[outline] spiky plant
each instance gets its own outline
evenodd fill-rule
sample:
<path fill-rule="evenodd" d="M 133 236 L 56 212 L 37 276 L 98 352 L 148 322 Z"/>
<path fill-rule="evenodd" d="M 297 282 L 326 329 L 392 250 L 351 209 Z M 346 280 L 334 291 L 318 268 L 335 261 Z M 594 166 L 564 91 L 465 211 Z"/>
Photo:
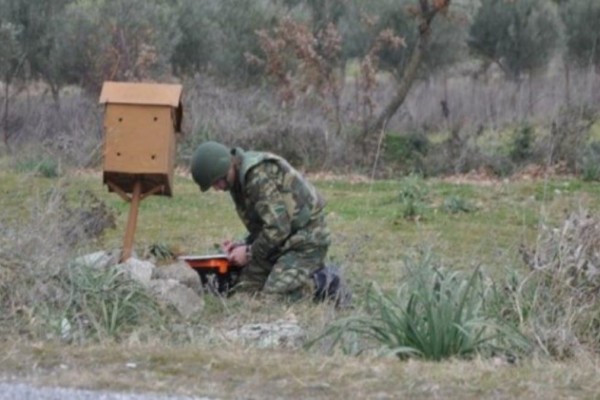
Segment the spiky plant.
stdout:
<path fill-rule="evenodd" d="M 323 335 L 310 344 L 327 337 L 334 337 L 333 346 L 342 343 L 349 336 L 365 340 L 365 345 L 359 346 L 358 353 L 373 347 L 383 352 L 396 355 L 401 358 L 417 357 L 436 361 L 452 357 L 468 357 L 478 353 L 492 354 L 500 349 L 499 344 L 508 341 L 521 347 L 525 345 L 520 335 L 510 327 L 504 326 L 497 320 L 486 314 L 486 296 L 490 295 L 481 271 L 477 269 L 469 275 L 456 271 L 450 271 L 436 266 L 428 254 L 417 260 L 406 259 L 407 273 L 397 290 L 391 293 L 387 293 L 374 283 L 367 294 L 365 314 L 353 316 L 336 321 Z"/>

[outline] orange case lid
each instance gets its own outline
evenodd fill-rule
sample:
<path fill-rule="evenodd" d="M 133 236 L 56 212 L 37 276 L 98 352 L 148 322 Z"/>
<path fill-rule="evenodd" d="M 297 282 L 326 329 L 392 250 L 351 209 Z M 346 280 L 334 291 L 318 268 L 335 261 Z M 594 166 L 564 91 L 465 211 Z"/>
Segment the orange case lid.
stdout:
<path fill-rule="evenodd" d="M 223 274 L 228 272 L 229 268 L 229 261 L 227 257 L 223 255 L 217 255 L 215 256 L 183 256 L 178 258 L 189 264 L 193 268 L 197 269 L 210 268 L 217 269 L 219 273 Z"/>

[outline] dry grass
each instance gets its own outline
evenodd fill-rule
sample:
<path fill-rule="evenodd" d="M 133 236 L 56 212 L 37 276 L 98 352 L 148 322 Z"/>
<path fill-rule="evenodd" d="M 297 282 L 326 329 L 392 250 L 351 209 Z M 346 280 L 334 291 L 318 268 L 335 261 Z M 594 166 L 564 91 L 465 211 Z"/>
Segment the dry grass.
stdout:
<path fill-rule="evenodd" d="M 600 375 L 597 359 L 586 359 L 558 363 L 533 359 L 518 365 L 507 364 L 498 359 L 465 361 L 455 360 L 437 363 L 415 361 L 399 362 L 394 358 L 356 358 L 276 351 L 268 351 L 229 346 L 207 348 L 194 346 L 166 346 L 162 343 L 135 345 L 69 347 L 46 344 L 2 343 L 0 349 L 3 355 L 0 369 L 5 375 L 17 372 L 20 379 L 43 385 L 53 385 L 97 389 L 148 391 L 174 395 L 191 395 L 224 398 L 271 399 L 280 398 L 340 398 L 393 399 L 400 398 L 523 399 L 596 398 Z"/>
<path fill-rule="evenodd" d="M 34 308 L 24 309 L 27 325 L 4 326 L 0 334 L 0 375 L 45 384 L 213 396 L 223 398 L 529 398 L 594 398 L 598 380 L 598 357 L 587 351 L 560 362 L 534 356 L 509 364 L 499 358 L 435 362 L 405 361 L 366 354 L 360 357 L 345 356 L 325 345 L 309 349 L 261 349 L 227 340 L 222 332 L 249 323 L 295 319 L 311 338 L 323 332 L 330 322 L 363 309 L 363 297 L 369 282 L 377 281 L 384 290 L 395 288 L 404 271 L 402 256 L 414 254 L 423 244 L 437 251 L 447 268 L 470 269 L 479 266 L 501 279 L 509 268 L 523 268 L 517 251 L 523 242 L 534 243 L 541 221 L 550 224 L 561 222 L 564 210 L 582 205 L 593 212 L 600 210 L 597 185 L 560 178 L 545 181 L 496 181 L 486 186 L 468 182 L 427 181 L 427 209 L 420 221 L 402 218 L 398 181 L 352 182 L 336 179 L 316 180 L 328 199 L 328 219 L 335 237 L 330 256 L 342 266 L 355 292 L 356 310 L 337 310 L 327 305 L 314 305 L 309 302 L 286 304 L 274 299 L 238 295 L 224 299 L 207 296 L 204 314 L 198 319 L 186 321 L 174 319 L 161 331 L 139 325 L 118 339 L 108 338 L 68 345 L 31 331 L 39 320 Z M 176 177 L 174 198 L 151 197 L 142 203 L 135 243 L 138 254 L 150 243 L 175 244 L 186 253 L 202 253 L 223 238 L 242 234 L 242 227 L 226 194 L 210 193 L 201 196 L 187 175 Z M 19 175 L 6 170 L 0 173 L 6 195 L 1 197 L 4 229 L 18 221 L 29 221 L 33 205 L 53 205 L 36 200 L 63 181 Z M 116 229 L 110 230 L 99 240 L 84 250 L 119 248 L 127 218 L 127 205 L 104 188 L 97 174 L 67 174 L 64 191 L 68 198 L 87 189 L 116 213 Z M 445 198 L 457 195 L 477 205 L 476 212 L 451 214 L 439 210 Z M 50 225 L 37 233 L 52 232 Z M 3 240 L 3 251 L 12 244 Z M 49 262 L 35 267 L 44 268 L 53 265 Z M 61 260 L 70 254 L 59 252 Z M 34 222 L 29 229 L 36 232 Z"/>

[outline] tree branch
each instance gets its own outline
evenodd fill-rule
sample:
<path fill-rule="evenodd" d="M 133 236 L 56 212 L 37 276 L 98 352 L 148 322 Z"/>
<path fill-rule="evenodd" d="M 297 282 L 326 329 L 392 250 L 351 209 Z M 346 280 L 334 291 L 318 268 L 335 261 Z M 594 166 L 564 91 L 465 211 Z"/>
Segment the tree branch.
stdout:
<path fill-rule="evenodd" d="M 419 0 L 421 11 L 419 27 L 419 33 L 416 43 L 410 56 L 409 61 L 402 75 L 395 95 L 376 120 L 368 129 L 367 136 L 380 131 L 403 103 L 417 75 L 424 51 L 428 45 L 431 22 L 440 11 L 449 7 L 451 0 L 447 0 L 442 2 L 441 6 L 429 7 L 429 0 Z"/>

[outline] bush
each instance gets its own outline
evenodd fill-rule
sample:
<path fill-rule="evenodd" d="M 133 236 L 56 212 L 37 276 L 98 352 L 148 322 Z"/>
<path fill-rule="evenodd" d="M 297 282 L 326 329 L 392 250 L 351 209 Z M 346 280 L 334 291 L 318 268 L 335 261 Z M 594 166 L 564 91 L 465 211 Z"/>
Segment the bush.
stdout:
<path fill-rule="evenodd" d="M 428 153 L 430 146 L 429 140 L 422 132 L 412 132 L 405 135 L 386 135 L 384 141 L 384 146 L 385 150 L 384 157 L 386 164 L 397 172 L 404 173 L 424 173 L 424 158 Z"/>
<path fill-rule="evenodd" d="M 447 213 L 454 214 L 463 212 L 467 213 L 475 211 L 476 207 L 471 203 L 467 200 L 460 196 L 456 195 L 452 195 L 444 199 L 442 206 L 442 210 Z"/>
<path fill-rule="evenodd" d="M 70 294 L 64 304 L 57 304 L 57 309 L 63 310 L 62 317 L 54 320 L 61 320 L 60 333 L 63 339 L 76 339 L 83 340 L 89 337 L 102 338 L 119 338 L 141 324 L 148 324 L 155 327 L 160 315 L 160 307 L 154 298 L 150 296 L 142 285 L 131 278 L 123 271 L 116 267 L 102 268 L 76 264 L 61 269 L 58 278 L 61 282 L 61 289 Z"/>
<path fill-rule="evenodd" d="M 0 215 L 0 331 L 16 332 L 47 338 L 54 329 L 62 329 L 67 322 L 82 333 L 79 337 L 92 333 L 96 336 L 107 335 L 119 335 L 125 324 L 132 325 L 137 321 L 121 314 L 130 314 L 128 303 L 142 299 L 124 278 L 113 271 L 101 272 L 72 268 L 69 261 L 77 252 L 86 248 L 101 236 L 114 222 L 112 213 L 103 203 L 88 192 L 82 192 L 80 200 L 67 201 L 67 194 L 61 184 L 39 198 L 32 198 L 17 217 L 13 212 Z"/>
<path fill-rule="evenodd" d="M 452 272 L 435 265 L 430 255 L 425 255 L 416 260 L 406 259 L 407 273 L 395 293 L 386 293 L 374 284 L 367 294 L 365 314 L 337 320 L 325 333 L 310 344 L 327 337 L 334 336 L 333 345 L 343 344 L 346 340 L 354 335 L 367 341 L 367 348 L 363 345 L 358 346 L 358 353 L 365 351 L 373 341 L 378 349 L 401 358 L 416 357 L 437 361 L 453 357 L 470 357 L 477 353 L 490 355 L 496 353 L 504 343 L 509 343 L 513 346 L 512 350 L 504 349 L 512 352 L 519 348 L 525 348 L 527 344 L 519 333 L 488 314 L 486 308 L 490 296 L 494 294 L 490 291 L 480 270 L 476 270 L 469 275 L 458 272 Z"/>
<path fill-rule="evenodd" d="M 412 174 L 400 180 L 400 189 L 399 198 L 401 205 L 401 214 L 404 219 L 419 219 L 423 217 L 428 207 L 426 203 L 427 189 L 424 179 L 418 175 Z"/>
<path fill-rule="evenodd" d="M 240 143 L 246 149 L 251 150 L 270 151 L 283 157 L 292 165 L 297 168 L 311 170 L 317 170 L 326 163 L 327 159 L 328 144 L 324 133 L 318 126 L 302 125 L 296 125 L 291 121 L 273 121 L 263 130 L 255 133 L 251 139 Z"/>
<path fill-rule="evenodd" d="M 533 127 L 528 124 L 524 124 L 515 130 L 515 131 L 510 148 L 509 153 L 511 160 L 517 163 L 527 162 L 533 156 L 533 148 L 534 132 Z"/>
<path fill-rule="evenodd" d="M 585 181 L 600 181 L 600 142 L 594 141 L 587 146 L 583 152 L 582 160 L 581 173 L 582 179 Z"/>
<path fill-rule="evenodd" d="M 584 209 L 569 215 L 559 228 L 544 226 L 539 234 L 535 251 L 523 248 L 522 252 L 525 261 L 531 269 L 530 275 L 522 279 L 518 291 L 514 293 L 521 306 L 516 310 L 528 333 L 535 337 L 535 341 L 545 353 L 558 358 L 573 356 L 580 348 L 587 347 L 600 352 L 600 217 L 591 215 Z M 522 309 L 530 310 L 523 316 Z"/>
<path fill-rule="evenodd" d="M 47 157 L 37 158 L 33 158 L 25 157 L 16 161 L 15 168 L 16 172 L 26 173 L 30 173 L 36 176 L 47 178 L 55 178 L 59 176 L 59 163 L 55 159 Z"/>
<path fill-rule="evenodd" d="M 590 129 L 598 119 L 598 113 L 593 110 L 589 107 L 570 107 L 561 109 L 559 114 L 552 123 L 551 134 L 547 145 L 546 154 L 551 154 L 551 158 L 552 162 L 565 162 L 567 167 L 571 171 L 577 171 L 580 163 L 582 150 L 586 145 L 588 141 Z"/>

